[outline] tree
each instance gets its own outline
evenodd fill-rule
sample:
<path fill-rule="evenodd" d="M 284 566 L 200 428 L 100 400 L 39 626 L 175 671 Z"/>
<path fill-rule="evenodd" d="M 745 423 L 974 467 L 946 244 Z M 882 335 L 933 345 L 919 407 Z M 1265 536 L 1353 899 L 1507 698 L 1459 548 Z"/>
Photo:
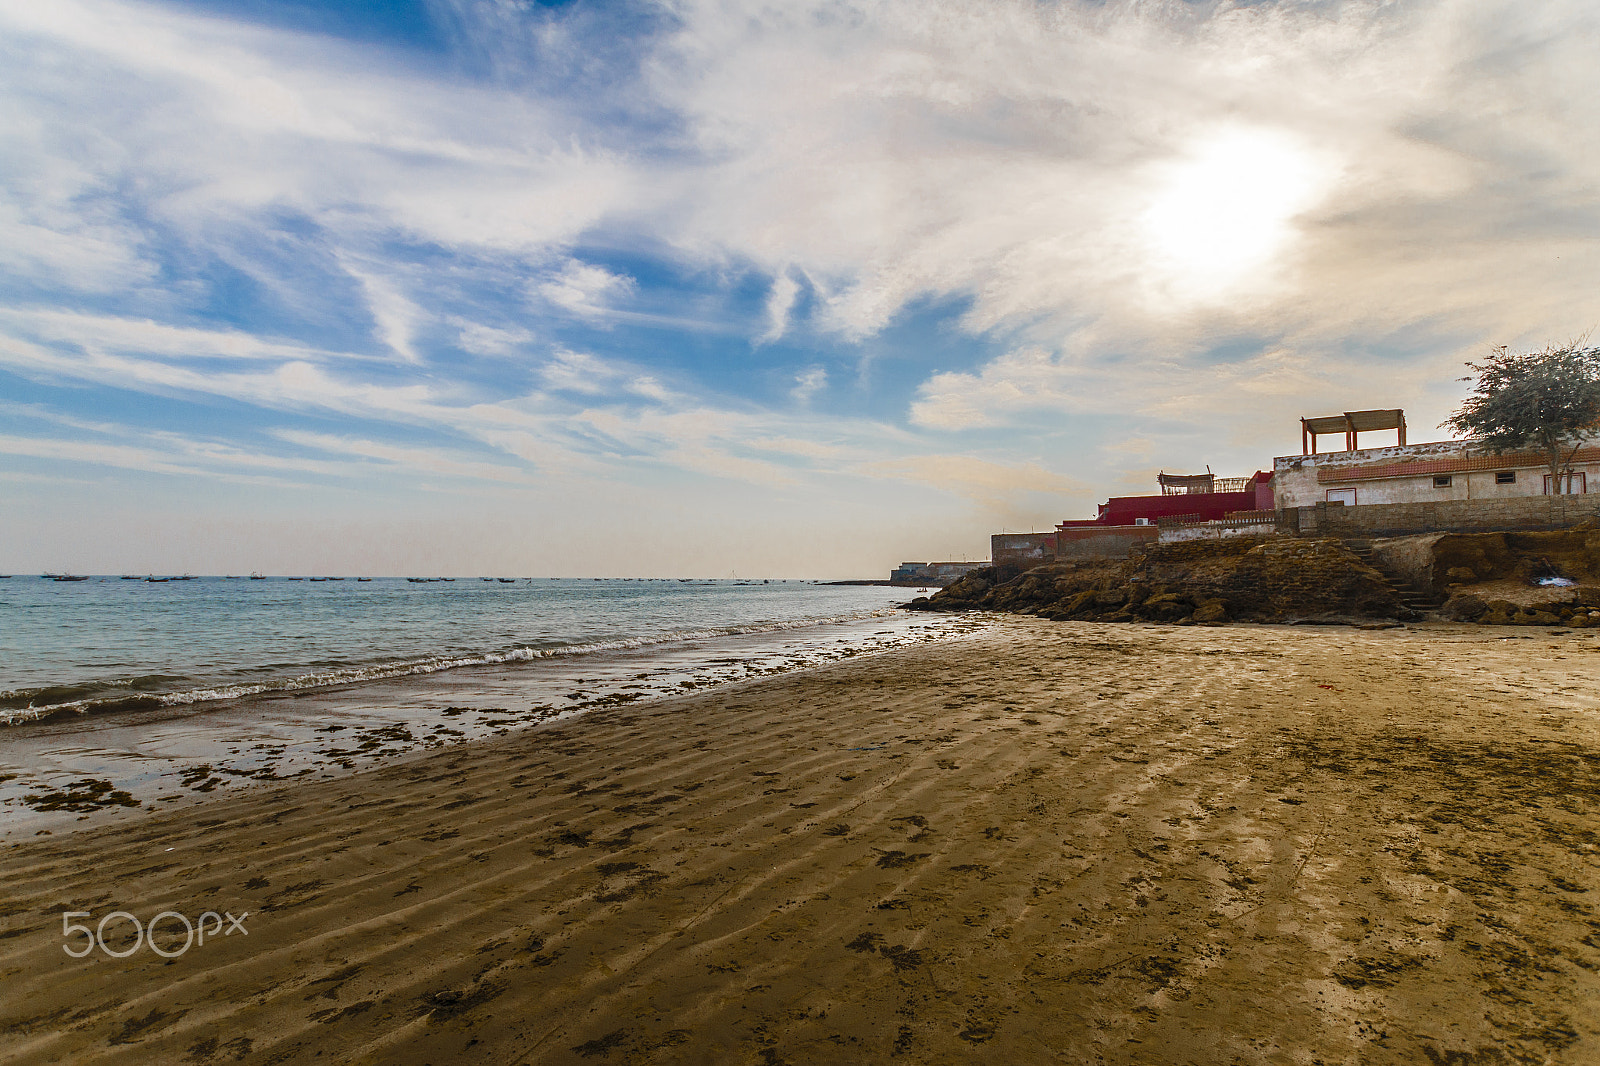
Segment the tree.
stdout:
<path fill-rule="evenodd" d="M 1495 452 L 1534 450 L 1545 456 L 1554 494 L 1566 490 L 1564 474 L 1581 444 L 1600 431 L 1600 349 L 1583 347 L 1581 340 L 1561 347 L 1550 346 L 1541 351 L 1512 354 L 1502 345 L 1484 362 L 1466 364 L 1475 374 L 1460 380 L 1476 382 L 1474 391 L 1443 426 L 1472 436 Z"/>

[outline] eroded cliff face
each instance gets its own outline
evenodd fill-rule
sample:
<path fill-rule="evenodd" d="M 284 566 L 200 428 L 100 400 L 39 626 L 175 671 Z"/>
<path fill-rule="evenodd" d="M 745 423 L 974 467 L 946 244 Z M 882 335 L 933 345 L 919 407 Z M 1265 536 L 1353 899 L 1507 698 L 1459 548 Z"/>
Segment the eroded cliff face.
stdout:
<path fill-rule="evenodd" d="M 1567 625 L 1578 628 L 1600 626 L 1600 523 L 1590 521 L 1565 531 L 1439 535 L 1433 544 L 1428 569 L 1421 577 L 1448 598 L 1440 612 L 1446 620 L 1475 621 L 1482 624 Z M 1540 585 L 1540 579 L 1561 578 L 1573 584 L 1561 586 Z"/>
<path fill-rule="evenodd" d="M 1198 623 L 1238 620 L 1275 622 L 1323 618 L 1396 618 L 1406 613 L 1395 591 L 1381 574 L 1364 564 L 1337 539 L 1241 538 L 1154 545 L 1122 562 L 1057 563 L 1021 573 L 992 568 L 972 574 L 930 598 L 912 603 L 916 609 L 941 610 L 987 609 L 1034 614 L 1058 620 L 1135 621 Z"/>

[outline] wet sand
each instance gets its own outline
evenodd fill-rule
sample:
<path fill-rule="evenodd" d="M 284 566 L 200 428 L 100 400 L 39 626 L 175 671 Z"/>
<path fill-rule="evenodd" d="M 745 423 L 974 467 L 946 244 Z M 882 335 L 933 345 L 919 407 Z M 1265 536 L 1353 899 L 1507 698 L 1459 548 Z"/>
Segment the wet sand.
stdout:
<path fill-rule="evenodd" d="M 935 639 L 984 624 L 970 616 L 898 612 L 851 621 L 791 626 L 517 662 L 475 665 L 349 684 L 295 689 L 153 709 L 57 715 L 45 720 L 0 725 L 0 844 L 90 821 L 101 825 L 119 814 L 132 818 L 168 805 L 176 810 L 208 799 L 208 794 L 273 782 L 335 777 L 423 749 L 436 749 L 585 714 L 594 709 L 686 693 Z"/>
<path fill-rule="evenodd" d="M 0 1056 L 16 1061 L 538 1063 L 1447 1063 L 1600 1062 L 1600 643 L 1594 634 L 1433 626 L 1372 632 L 1325 628 L 1114 626 L 1011 618 L 964 636 L 664 700 L 595 710 L 577 719 L 410 757 L 340 779 L 265 786 L 187 809 L 15 843 L 1 851 Z M 124 958 L 66 956 L 61 913 L 248 913 L 244 929 L 165 960 L 145 946 Z M 133 946 L 131 926 L 119 918 L 105 928 L 111 951 Z M 175 951 L 182 927 L 169 917 L 158 944 Z"/>

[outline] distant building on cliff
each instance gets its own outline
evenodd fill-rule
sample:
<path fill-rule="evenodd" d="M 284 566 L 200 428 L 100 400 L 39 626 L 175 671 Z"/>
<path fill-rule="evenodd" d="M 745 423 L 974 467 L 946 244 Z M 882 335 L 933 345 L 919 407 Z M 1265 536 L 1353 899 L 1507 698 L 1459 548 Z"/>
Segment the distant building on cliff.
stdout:
<path fill-rule="evenodd" d="M 1221 519 L 1243 512 L 1252 513 L 1272 509 L 1272 473 L 1259 471 L 1247 477 L 1219 478 L 1210 473 L 1182 475 L 1158 473 L 1159 494 L 1114 497 L 1099 506 L 1096 519 L 1066 520 L 1049 533 L 999 534 L 991 536 L 991 555 L 996 565 L 1036 566 L 1062 559 L 1124 558 L 1134 546 L 1158 539 L 1162 519 L 1201 522 Z"/>
<path fill-rule="evenodd" d="M 1333 502 L 1351 507 L 1385 504 L 1410 504 L 1590 493 L 1591 483 L 1600 494 L 1600 446 L 1578 447 L 1564 469 L 1559 493 L 1554 492 L 1546 459 L 1536 452 L 1496 453 L 1472 441 L 1447 441 L 1407 445 L 1402 410 L 1384 410 L 1302 419 L 1304 454 L 1274 459 L 1274 507 L 1280 510 Z M 1358 449 L 1358 433 L 1377 429 L 1398 430 L 1397 445 Z M 1318 453 L 1316 435 L 1344 432 L 1346 447 L 1343 451 Z"/>
<path fill-rule="evenodd" d="M 1554 485 L 1544 457 L 1536 453 L 1496 453 L 1471 440 L 1408 444 L 1404 410 L 1377 409 L 1301 418 L 1303 454 L 1274 458 L 1272 472 L 1259 471 L 1247 478 L 1218 478 L 1211 475 L 1158 475 L 1160 494 L 1112 498 L 1100 506 L 1095 519 L 1062 521 L 1052 532 L 993 534 L 990 545 L 995 564 L 1027 568 L 1057 561 L 1122 558 L 1145 543 L 1282 533 L 1360 538 L 1431 532 L 1564 528 L 1590 517 L 1600 517 L 1600 445 L 1586 444 L 1573 452 Z M 1393 431 L 1395 443 L 1361 449 L 1359 435 Z M 1319 451 L 1319 438 L 1343 436 L 1343 450 Z"/>
<path fill-rule="evenodd" d="M 890 580 L 893 584 L 934 586 L 943 587 L 952 583 L 971 571 L 992 565 L 988 560 L 973 562 L 902 562 L 900 566 L 891 571 Z"/>

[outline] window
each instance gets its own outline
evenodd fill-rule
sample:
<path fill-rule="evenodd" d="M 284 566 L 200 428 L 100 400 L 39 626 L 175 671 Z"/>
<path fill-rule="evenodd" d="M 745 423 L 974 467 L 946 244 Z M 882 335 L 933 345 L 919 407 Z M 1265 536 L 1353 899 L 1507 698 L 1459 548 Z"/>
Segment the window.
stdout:
<path fill-rule="evenodd" d="M 1433 484 L 1435 488 L 1446 488 L 1452 485 L 1452 475 L 1441 475 L 1433 477 Z"/>
<path fill-rule="evenodd" d="M 1495 473 L 1495 484 L 1512 484 L 1516 483 L 1516 471 L 1499 471 Z"/>
<path fill-rule="evenodd" d="M 1566 494 L 1583 494 L 1587 493 L 1586 480 L 1586 475 L 1583 471 L 1563 474 L 1565 483 L 1564 490 Z M 1544 494 L 1551 495 L 1551 476 L 1547 474 L 1543 477 Z"/>
<path fill-rule="evenodd" d="M 1325 496 L 1327 503 L 1340 503 L 1351 506 L 1356 505 L 1356 489 L 1351 488 L 1333 489 L 1326 490 Z"/>

